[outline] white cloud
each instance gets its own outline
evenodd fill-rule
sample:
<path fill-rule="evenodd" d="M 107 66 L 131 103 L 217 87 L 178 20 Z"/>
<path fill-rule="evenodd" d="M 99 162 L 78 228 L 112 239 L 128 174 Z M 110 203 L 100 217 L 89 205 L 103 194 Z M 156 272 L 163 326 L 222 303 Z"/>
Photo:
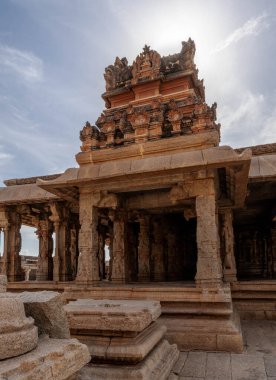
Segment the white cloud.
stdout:
<path fill-rule="evenodd" d="M 223 144 L 228 144 L 234 147 L 243 146 L 248 146 L 269 143 L 276 140 L 276 95 L 273 99 L 269 99 L 263 94 L 257 93 L 253 93 L 249 91 L 242 91 L 239 96 L 236 96 L 235 102 L 227 106 L 221 107 L 218 111 L 218 116 L 222 126 L 222 134 Z"/>
<path fill-rule="evenodd" d="M 0 153 L 0 165 L 2 164 L 2 160 L 8 160 L 12 158 L 12 155 L 4 153 Z"/>
<path fill-rule="evenodd" d="M 249 36 L 253 35 L 257 35 L 261 33 L 264 29 L 269 27 L 268 19 L 267 21 L 268 15 L 264 13 L 258 17 L 252 18 L 247 21 L 240 27 L 233 31 L 225 40 L 220 42 L 214 50 L 213 52 L 218 52 L 223 50 L 230 46 L 230 45 L 239 41 Z"/>
<path fill-rule="evenodd" d="M 19 77 L 27 82 L 38 82 L 42 81 L 43 77 L 43 64 L 42 60 L 30 52 L 23 51 L 6 45 L 0 45 L 0 67 L 2 70 L 12 74 L 16 73 Z"/>
<path fill-rule="evenodd" d="M 2 166 L 6 166 L 10 160 L 11 160 L 15 157 L 14 156 L 10 154 L 5 152 L 5 149 L 3 145 L 0 145 L 0 167 Z"/>

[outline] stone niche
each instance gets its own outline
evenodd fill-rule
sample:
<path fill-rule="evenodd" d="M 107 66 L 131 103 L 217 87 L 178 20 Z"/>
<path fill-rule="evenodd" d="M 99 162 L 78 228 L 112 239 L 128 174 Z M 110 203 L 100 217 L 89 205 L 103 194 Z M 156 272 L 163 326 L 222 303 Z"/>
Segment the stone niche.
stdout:
<path fill-rule="evenodd" d="M 171 345 L 164 338 L 166 327 L 155 323 L 161 312 L 160 303 L 155 301 L 95 300 L 89 298 L 70 302 L 65 308 L 69 320 L 71 335 L 87 345 L 91 356 L 91 362 L 79 372 L 79 379 L 104 379 L 109 380 L 114 379 L 143 379 L 148 380 L 167 379 L 175 362 L 178 360 L 179 352 L 176 345 Z"/>

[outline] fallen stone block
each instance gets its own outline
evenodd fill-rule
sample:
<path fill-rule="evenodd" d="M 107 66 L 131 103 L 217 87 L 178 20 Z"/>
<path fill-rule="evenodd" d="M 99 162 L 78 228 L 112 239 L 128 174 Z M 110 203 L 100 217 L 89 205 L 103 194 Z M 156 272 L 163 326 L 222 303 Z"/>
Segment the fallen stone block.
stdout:
<path fill-rule="evenodd" d="M 43 291 L 39 292 L 25 292 L 15 295 L 23 301 L 25 309 L 26 315 L 31 317 L 35 320 L 35 324 L 38 328 L 39 335 L 43 334 L 47 334 L 51 338 L 66 339 L 70 339 L 70 334 L 68 322 L 65 312 L 63 308 L 64 305 L 61 299 L 61 295 L 59 293 L 52 291 Z"/>

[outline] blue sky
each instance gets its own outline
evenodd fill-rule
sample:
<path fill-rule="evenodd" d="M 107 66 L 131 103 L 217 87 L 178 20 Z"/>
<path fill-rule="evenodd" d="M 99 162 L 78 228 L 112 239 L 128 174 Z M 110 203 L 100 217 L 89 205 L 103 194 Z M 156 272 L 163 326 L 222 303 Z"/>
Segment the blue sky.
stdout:
<path fill-rule="evenodd" d="M 48 174 L 62 172 L 68 167 L 77 166 L 74 156 L 80 150 L 79 131 L 87 119 L 93 124 L 105 106 L 100 96 L 104 91 L 103 69 L 114 62 L 116 56 L 126 56 L 130 64 L 146 43 L 163 55 L 177 53 L 181 48 L 181 41 L 191 38 L 195 40 L 197 50 L 195 59 L 199 70 L 199 77 L 205 79 L 206 97 L 208 104 L 218 102 L 218 120 L 222 126 L 222 143 L 235 147 L 276 142 L 276 78 L 275 73 L 276 1 L 255 0 L 225 0 L 207 1 L 165 0 L 0 0 L 0 180 Z"/>
<path fill-rule="evenodd" d="M 181 42 L 191 36 L 197 45 L 196 61 L 199 71 L 199 76 L 205 80 L 207 103 L 218 102 L 218 118 L 222 125 L 222 144 L 237 146 L 265 143 L 276 140 L 276 86 L 275 65 L 276 1 L 197 1 L 173 0 L 169 1 L 95 0 L 1 0 L 0 5 L 0 180 L 59 172 L 76 165 L 74 155 L 80 150 L 79 131 L 86 120 L 94 123 L 104 106 L 101 95 L 104 91 L 103 71 L 106 66 L 114 62 L 116 56 L 126 56 L 131 63 L 146 42 L 162 55 L 178 52 L 181 47 Z"/>

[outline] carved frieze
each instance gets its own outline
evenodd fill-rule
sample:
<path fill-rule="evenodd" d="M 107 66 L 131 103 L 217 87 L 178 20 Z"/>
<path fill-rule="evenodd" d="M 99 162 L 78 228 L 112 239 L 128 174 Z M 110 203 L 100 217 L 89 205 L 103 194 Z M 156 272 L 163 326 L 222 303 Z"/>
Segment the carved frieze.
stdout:
<path fill-rule="evenodd" d="M 181 129 L 180 127 L 181 125 L 181 120 L 183 116 L 183 112 L 179 107 L 175 100 L 171 99 L 168 105 L 167 119 L 170 124 L 171 124 L 172 128 L 171 130 L 172 134 L 175 134 L 180 133 Z"/>
<path fill-rule="evenodd" d="M 89 151 L 89 150 L 97 148 L 99 145 L 99 131 L 97 127 L 92 125 L 87 121 L 85 125 L 81 131 L 80 132 L 80 139 L 82 142 L 81 150 L 84 151 Z"/>
<path fill-rule="evenodd" d="M 135 141 L 143 141 L 147 140 L 148 136 L 148 131 L 150 119 L 150 115 L 148 111 L 143 107 L 139 109 L 137 107 L 132 114 L 130 114 L 128 118 L 135 132 Z"/>

